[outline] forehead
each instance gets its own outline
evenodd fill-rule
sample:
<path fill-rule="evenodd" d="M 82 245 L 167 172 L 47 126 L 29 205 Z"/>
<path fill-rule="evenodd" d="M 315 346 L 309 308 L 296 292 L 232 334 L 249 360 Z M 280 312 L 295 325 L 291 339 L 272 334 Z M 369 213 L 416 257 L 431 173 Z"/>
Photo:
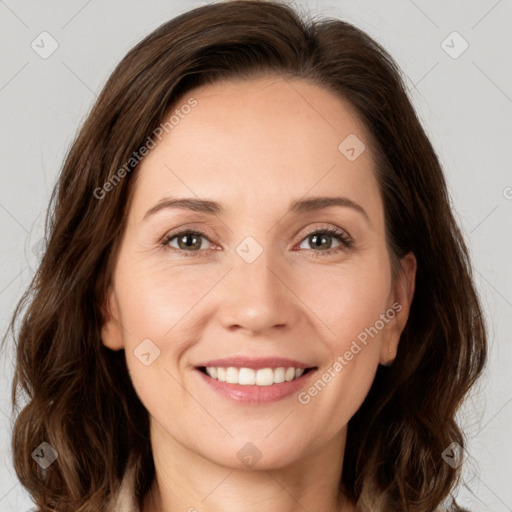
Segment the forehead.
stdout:
<path fill-rule="evenodd" d="M 349 104 L 323 88 L 302 80 L 290 80 L 278 77 L 264 77 L 245 81 L 224 81 L 194 89 L 182 97 L 165 116 L 164 120 L 174 114 L 173 127 L 141 162 L 134 201 L 146 205 L 167 195 L 188 197 L 192 195 L 232 205 L 235 197 L 238 203 L 256 212 L 284 204 L 305 195 L 331 195 L 338 192 L 357 202 L 378 203 L 379 197 L 370 145 L 363 125 Z M 347 145 L 355 148 L 357 159 L 347 158 Z M 196 100 L 193 108 L 180 109 L 192 99 Z M 379 204 L 369 204 L 369 209 L 375 208 L 375 215 L 379 215 Z"/>

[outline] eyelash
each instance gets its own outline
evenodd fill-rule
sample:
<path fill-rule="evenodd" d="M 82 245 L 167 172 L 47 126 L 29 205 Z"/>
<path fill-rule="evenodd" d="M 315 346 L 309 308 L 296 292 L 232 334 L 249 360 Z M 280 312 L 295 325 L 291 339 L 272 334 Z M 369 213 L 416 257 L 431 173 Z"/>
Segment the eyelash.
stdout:
<path fill-rule="evenodd" d="M 316 251 L 312 249 L 314 257 L 321 257 L 328 256 L 353 247 L 354 242 L 345 232 L 335 228 L 327 227 L 325 228 L 318 228 L 314 229 L 305 235 L 301 240 L 299 246 L 305 239 L 314 234 L 325 234 L 337 238 L 340 243 L 339 246 L 331 249 L 320 251 Z M 166 249 L 178 252 L 179 255 L 183 257 L 202 257 L 201 252 L 205 252 L 205 250 L 191 251 L 185 251 L 175 248 L 170 248 L 168 245 L 171 240 L 180 236 L 187 234 L 201 236 L 208 240 L 211 243 L 206 234 L 198 230 L 193 229 L 190 229 L 166 235 L 160 243 Z"/>

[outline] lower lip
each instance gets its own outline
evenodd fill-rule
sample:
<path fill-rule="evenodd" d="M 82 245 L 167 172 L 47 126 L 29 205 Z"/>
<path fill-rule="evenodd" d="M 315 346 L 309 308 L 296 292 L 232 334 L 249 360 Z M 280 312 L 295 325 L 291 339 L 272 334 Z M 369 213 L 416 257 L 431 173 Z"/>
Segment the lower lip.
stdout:
<path fill-rule="evenodd" d="M 206 384 L 210 386 L 213 390 L 226 397 L 237 402 L 252 404 L 261 404 L 275 402 L 283 399 L 299 391 L 308 382 L 311 375 L 315 373 L 316 369 L 309 370 L 307 373 L 294 380 L 268 386 L 246 385 L 233 384 L 219 381 L 210 377 L 197 368 L 197 372 Z"/>

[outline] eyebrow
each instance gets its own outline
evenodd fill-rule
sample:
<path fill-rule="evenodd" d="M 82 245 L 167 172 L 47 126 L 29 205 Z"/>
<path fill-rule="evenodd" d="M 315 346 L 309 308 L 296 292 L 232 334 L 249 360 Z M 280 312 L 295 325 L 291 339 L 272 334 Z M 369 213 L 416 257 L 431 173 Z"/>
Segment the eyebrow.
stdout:
<path fill-rule="evenodd" d="M 313 197 L 311 198 L 292 201 L 289 206 L 289 213 L 303 214 L 327 208 L 333 206 L 338 206 L 351 208 L 359 213 L 371 224 L 368 214 L 362 206 L 348 198 L 344 197 Z M 175 198 L 169 197 L 161 200 L 146 212 L 143 219 L 145 219 L 163 209 L 176 208 L 184 209 L 211 215 L 217 215 L 224 211 L 223 207 L 218 203 L 213 201 L 196 198 Z"/>

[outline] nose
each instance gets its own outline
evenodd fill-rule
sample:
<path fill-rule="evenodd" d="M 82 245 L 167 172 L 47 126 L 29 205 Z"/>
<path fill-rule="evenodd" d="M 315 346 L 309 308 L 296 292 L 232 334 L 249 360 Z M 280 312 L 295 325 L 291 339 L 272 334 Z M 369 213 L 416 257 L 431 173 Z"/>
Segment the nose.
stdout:
<path fill-rule="evenodd" d="M 230 331 L 243 331 L 252 336 L 271 337 L 276 330 L 285 331 L 298 328 L 298 324 L 304 317 L 301 313 L 301 302 L 293 292 L 293 278 L 289 272 L 280 267 L 263 253 L 254 262 L 248 263 L 241 258 L 235 258 L 234 266 L 222 285 L 219 309 L 220 320 L 224 328 Z"/>

